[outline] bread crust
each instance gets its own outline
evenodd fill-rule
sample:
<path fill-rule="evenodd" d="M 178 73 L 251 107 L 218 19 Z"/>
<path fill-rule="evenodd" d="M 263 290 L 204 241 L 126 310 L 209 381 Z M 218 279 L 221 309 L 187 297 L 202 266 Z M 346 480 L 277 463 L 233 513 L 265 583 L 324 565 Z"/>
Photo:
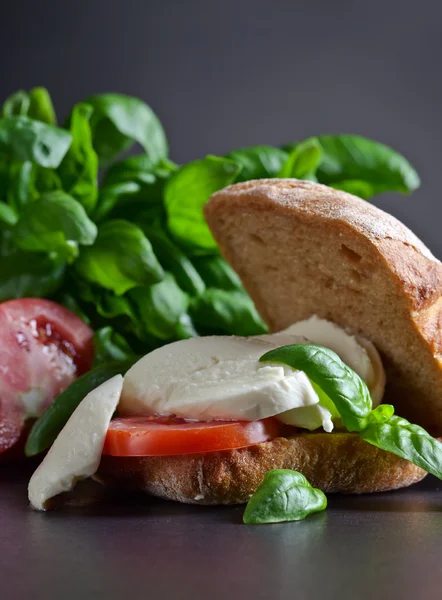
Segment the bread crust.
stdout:
<path fill-rule="evenodd" d="M 265 473 L 272 469 L 292 469 L 303 473 L 314 487 L 318 487 L 327 493 L 341 492 L 357 494 L 392 490 L 408 486 L 423 479 L 426 474 L 422 469 L 403 459 L 379 449 L 362 440 L 357 434 L 343 433 L 303 433 L 287 438 L 277 438 L 271 441 L 240 449 L 202 454 L 153 457 L 121 457 L 103 456 L 96 478 L 107 485 L 121 489 L 143 491 L 155 496 L 185 503 L 209 505 L 226 504 L 239 504 L 247 502 L 262 480 Z"/>
<path fill-rule="evenodd" d="M 215 193 L 205 207 L 206 218 L 224 257 L 238 273 L 260 312 L 272 331 L 277 331 L 314 314 L 337 323 L 352 333 L 364 335 L 372 341 L 381 353 L 387 375 L 387 387 L 384 401 L 394 404 L 399 414 L 423 426 L 436 436 L 442 433 L 442 265 L 413 233 L 395 218 L 363 200 L 320 184 L 292 179 L 267 179 L 235 184 Z"/>

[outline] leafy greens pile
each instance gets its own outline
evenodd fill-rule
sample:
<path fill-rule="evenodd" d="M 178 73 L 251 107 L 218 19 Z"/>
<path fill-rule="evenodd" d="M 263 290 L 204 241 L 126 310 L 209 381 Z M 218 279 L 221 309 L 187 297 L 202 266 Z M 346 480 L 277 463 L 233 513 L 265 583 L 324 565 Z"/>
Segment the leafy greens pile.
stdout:
<path fill-rule="evenodd" d="M 203 216 L 203 207 L 212 193 L 234 182 L 269 177 L 294 177 L 320 182 L 366 198 L 385 191 L 409 193 L 419 186 L 419 178 L 409 163 L 393 150 L 377 142 L 356 136 L 319 136 L 282 147 L 258 146 L 233 151 L 222 157 L 210 156 L 180 166 L 168 159 L 168 146 L 162 125 L 152 110 L 139 99 L 117 94 L 95 95 L 74 106 L 63 126 L 57 126 L 55 112 L 47 89 L 34 87 L 30 92 L 20 91 L 7 98 L 2 107 L 0 126 L 0 301 L 26 296 L 51 298 L 77 313 L 96 330 L 97 360 L 123 359 L 177 339 L 206 334 L 254 335 L 267 330 L 234 271 L 223 261 Z M 144 152 L 120 159 L 136 143 Z"/>

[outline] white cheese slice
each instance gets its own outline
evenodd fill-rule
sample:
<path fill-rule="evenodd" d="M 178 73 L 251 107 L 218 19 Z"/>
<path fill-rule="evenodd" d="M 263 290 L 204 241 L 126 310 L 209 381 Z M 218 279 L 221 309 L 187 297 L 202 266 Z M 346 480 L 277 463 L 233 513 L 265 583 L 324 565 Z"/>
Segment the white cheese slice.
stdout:
<path fill-rule="evenodd" d="M 333 419 L 338 414 L 322 403 L 306 374 L 286 366 L 273 363 L 260 363 L 259 359 L 266 351 L 283 345 L 299 343 L 317 343 L 333 350 L 371 386 L 378 391 L 377 402 L 381 399 L 384 384 L 382 364 L 374 346 L 370 345 L 370 349 L 380 361 L 374 369 L 371 355 L 356 339 L 334 324 L 317 317 L 298 323 L 279 333 L 247 338 L 216 336 L 185 340 L 168 345 L 154 351 L 144 357 L 129 370 L 125 377 L 119 410 L 122 415 L 172 415 L 199 420 L 224 419 L 239 419 L 252 421 L 275 415 L 283 422 L 312 430 L 322 427 L 327 431 L 333 430 Z"/>
<path fill-rule="evenodd" d="M 179 341 L 155 350 L 136 363 L 125 376 L 119 411 L 121 415 L 147 414 L 172 415 L 200 420 L 221 419 L 233 419 L 253 421 L 276 415 L 293 408 L 317 404 L 319 399 L 308 378 L 304 373 L 283 365 L 259 362 L 259 358 L 267 351 L 275 346 L 266 340 L 221 336 L 212 336 Z M 300 342 L 302 338 L 293 338 Z"/>
<path fill-rule="evenodd" d="M 49 499 L 63 492 L 70 491 L 75 485 L 77 481 L 89 477 L 97 471 L 108 426 L 119 401 L 123 384 L 123 379 L 122 375 L 116 375 L 89 393 L 75 410 L 69 420 L 56 439 L 48 453 L 31 478 L 28 489 L 30 503 L 35 509 L 44 510 Z"/>

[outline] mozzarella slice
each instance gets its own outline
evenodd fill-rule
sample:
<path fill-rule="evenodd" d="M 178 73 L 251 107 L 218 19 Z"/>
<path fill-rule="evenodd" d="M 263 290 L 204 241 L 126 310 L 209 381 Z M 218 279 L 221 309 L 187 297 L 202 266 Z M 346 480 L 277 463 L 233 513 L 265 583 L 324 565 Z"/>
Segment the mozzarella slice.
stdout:
<path fill-rule="evenodd" d="M 28 489 L 30 503 L 35 509 L 44 510 L 49 499 L 63 492 L 70 491 L 75 485 L 77 481 L 89 477 L 97 471 L 108 426 L 119 401 L 123 384 L 123 379 L 122 375 L 117 375 L 99 386 L 88 394 L 75 410 L 53 444 L 48 453 L 31 478 Z"/>
<path fill-rule="evenodd" d="M 283 365 L 259 362 L 259 358 L 268 350 L 277 346 L 266 340 L 221 336 L 213 336 L 179 341 L 155 350 L 136 363 L 125 376 L 119 411 L 123 415 L 146 414 L 175 415 L 199 420 L 232 419 L 253 421 L 276 415 L 294 408 L 318 404 L 319 398 L 305 373 Z"/>
<path fill-rule="evenodd" d="M 268 338 L 274 343 L 278 338 L 281 345 L 296 343 L 290 340 L 301 336 L 315 344 L 321 345 L 333 351 L 353 370 L 366 382 L 373 400 L 373 405 L 376 406 L 381 402 L 385 386 L 385 374 L 380 356 L 374 345 L 365 338 L 348 334 L 345 330 L 334 323 L 320 318 L 315 315 L 308 319 L 295 323 L 279 333 L 263 336 L 259 336 L 259 340 Z"/>

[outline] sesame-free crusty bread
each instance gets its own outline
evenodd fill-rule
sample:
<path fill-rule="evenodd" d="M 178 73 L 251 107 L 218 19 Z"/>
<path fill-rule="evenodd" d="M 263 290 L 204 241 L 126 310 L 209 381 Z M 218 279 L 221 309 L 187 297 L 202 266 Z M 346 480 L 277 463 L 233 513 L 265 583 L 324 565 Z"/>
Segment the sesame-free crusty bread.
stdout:
<path fill-rule="evenodd" d="M 413 233 L 396 219 L 363 200 L 319 184 L 291 179 L 268 179 L 235 184 L 215 193 L 204 209 L 206 218 L 224 257 L 238 273 L 260 312 L 272 331 L 277 331 L 314 314 L 334 322 L 353 333 L 367 336 L 380 351 L 387 374 L 387 386 L 384 401 L 394 405 L 398 414 L 425 427 L 434 434 L 442 434 L 442 265 Z"/>
<path fill-rule="evenodd" d="M 293 469 L 304 474 L 312 485 L 326 492 L 360 493 L 384 491 L 408 486 L 421 480 L 427 473 L 405 460 L 377 448 L 360 439 L 357 434 L 341 433 L 306 433 L 287 438 L 277 438 L 271 441 L 240 449 L 202 454 L 153 457 L 121 457 L 103 456 L 96 478 L 107 485 L 128 490 L 141 490 L 162 498 L 196 504 L 237 504 L 247 502 L 262 480 L 267 471 L 280 468 Z"/>

